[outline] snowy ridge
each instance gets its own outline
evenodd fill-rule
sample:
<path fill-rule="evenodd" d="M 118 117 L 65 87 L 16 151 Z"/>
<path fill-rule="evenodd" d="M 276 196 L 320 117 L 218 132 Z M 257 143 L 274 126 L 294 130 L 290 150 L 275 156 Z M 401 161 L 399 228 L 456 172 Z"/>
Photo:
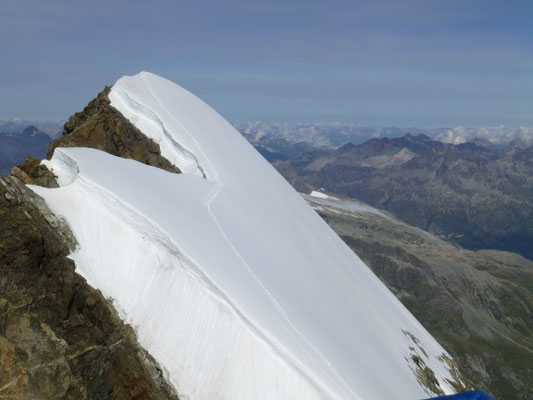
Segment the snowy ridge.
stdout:
<path fill-rule="evenodd" d="M 199 99 L 171 82 L 151 74 L 145 73 L 120 79 L 110 91 L 111 104 L 138 128 L 161 145 L 162 154 L 186 173 L 179 175 L 89 149 L 57 149 L 49 165 L 60 178 L 60 189 L 34 188 L 56 213 L 66 217 L 81 247 L 72 255 L 78 271 L 107 296 L 113 298 L 124 319 L 135 328 L 140 342 L 166 370 L 171 381 L 185 399 L 420 399 L 430 394 L 418 381 L 410 360 L 412 342 L 406 331 L 420 342 L 423 361 L 431 368 L 445 393 L 453 393 L 451 372 L 439 356 L 446 353 L 403 306 L 271 166 L 226 121 Z"/>
<path fill-rule="evenodd" d="M 174 144 L 182 150 L 176 158 L 174 150 L 171 146 L 162 146 L 162 155 L 174 161 L 174 164 L 179 167 L 182 171 L 186 172 L 191 170 L 189 160 L 194 160 L 198 170 L 202 172 L 202 176 L 206 176 L 198 163 L 196 157 L 190 152 L 182 147 L 169 135 L 160 119 L 138 101 L 134 100 L 125 90 L 119 86 L 109 94 L 112 102 L 122 113 L 133 121 L 139 121 L 138 114 L 140 110 L 142 116 L 151 122 L 165 133 L 164 137 L 167 138 L 167 142 Z M 216 225 L 219 231 L 235 255 L 274 305 L 280 314 L 301 339 L 312 345 L 298 330 L 284 311 L 271 293 L 260 280 L 246 261 L 239 252 L 233 245 L 225 232 L 216 216 L 211 209 L 211 205 L 213 201 L 218 195 L 222 187 L 218 180 L 218 175 L 217 171 L 213 166 L 194 137 L 164 106 L 155 96 L 148 85 L 144 85 L 144 88 L 172 118 L 180 128 L 194 144 L 197 150 L 201 152 L 205 161 L 210 165 L 212 173 L 211 179 L 218 183 L 215 189 L 206 204 L 209 213 Z M 137 122 L 139 129 L 144 132 L 150 132 L 150 127 L 142 123 Z M 338 375 L 332 366 L 331 368 L 342 383 L 346 385 Z M 316 349 L 314 350 L 329 364 L 322 354 Z M 283 345 L 273 346 L 274 352 Z M 190 156 L 185 159 L 180 155 L 184 153 Z M 159 137 L 156 135 L 148 135 L 154 139 Z M 352 392 L 356 399 L 358 398 L 356 394 Z M 313 385 L 313 379 L 309 382 Z M 142 126 L 146 130 L 141 130 Z"/>
<path fill-rule="evenodd" d="M 167 346 L 162 347 L 161 343 L 199 341 L 200 337 L 194 338 L 199 326 L 198 315 L 203 314 L 203 323 L 210 322 L 210 331 L 227 335 L 220 313 L 211 310 L 201 313 L 201 307 L 222 310 L 224 315 L 241 321 L 232 321 L 231 325 L 244 324 L 249 331 L 238 329 L 234 334 L 240 337 L 234 343 L 212 348 L 212 337 L 208 336 L 201 347 L 206 358 L 230 358 L 219 354 L 225 348 L 236 349 L 247 344 L 250 349 L 254 349 L 247 360 L 256 358 L 254 365 L 262 365 L 267 369 L 251 370 L 245 365 L 238 368 L 242 386 L 237 392 L 242 391 L 244 396 L 256 390 L 261 390 L 268 393 L 275 382 L 287 380 L 288 387 L 293 387 L 292 398 L 299 399 L 315 398 L 318 394 L 307 386 L 311 381 L 302 384 L 302 379 L 287 366 L 281 370 L 279 363 L 284 358 L 273 357 L 278 351 L 279 346 L 274 345 L 245 318 L 224 294 L 209 279 L 198 266 L 178 249 L 164 229 L 95 181 L 92 175 L 86 176 L 82 174 L 69 186 L 50 191 L 39 186 L 31 186 L 33 190 L 47 198 L 47 203 L 52 204 L 56 213 L 65 217 L 75 229 L 74 233 L 85 245 L 100 251 L 88 252 L 80 249 L 71 255 L 81 273 L 92 286 L 100 288 L 106 296 L 111 297 L 124 320 L 135 328 L 141 342 L 163 366 L 170 381 L 183 394 L 181 387 L 186 386 L 187 378 L 195 368 L 190 366 L 199 355 L 187 351 L 188 346 L 180 346 L 169 354 L 181 353 L 186 369 L 179 365 L 169 355 Z M 115 162 L 128 163 L 128 173 L 134 173 L 137 178 L 141 175 L 136 169 L 145 167 L 129 160 L 121 160 L 96 150 L 75 148 L 63 149 L 59 148 L 49 166 L 56 173 L 65 173 L 70 170 L 69 176 L 78 175 L 79 169 L 74 158 L 91 160 L 91 167 L 93 171 L 103 164 L 111 168 Z M 159 314 L 179 317 L 179 324 L 165 326 L 166 331 L 154 335 L 150 321 L 161 321 Z M 258 379 L 244 379 L 248 373 L 263 375 L 269 371 L 275 371 L 280 375 L 271 381 L 265 376 L 260 377 L 267 384 L 262 389 L 260 384 L 246 389 L 246 382 L 256 382 Z M 207 394 L 200 390 L 184 391 L 192 398 L 211 398 L 221 393 L 215 382 Z M 210 380 L 198 369 L 191 380 Z M 149 283 L 154 277 L 154 270 L 163 273 L 164 279 L 158 279 L 155 284 Z M 128 266 L 128 275 L 123 275 L 119 268 L 110 270 L 109 266 Z M 175 178 L 196 181 L 190 177 L 171 175 L 165 179 Z M 222 371 L 228 368 L 223 365 L 216 365 L 209 368 Z M 168 299 L 154 299 L 163 293 L 169 293 Z M 147 297 L 152 299 L 149 309 L 143 304 Z M 83 212 L 84 208 L 92 210 L 89 218 Z M 124 285 L 117 290 L 116 281 L 123 281 Z M 130 317 L 131 313 L 141 314 L 142 318 Z M 121 227 L 109 230 L 108 225 Z M 273 368 L 268 367 L 270 357 Z M 146 323 L 139 325 L 139 319 Z"/>

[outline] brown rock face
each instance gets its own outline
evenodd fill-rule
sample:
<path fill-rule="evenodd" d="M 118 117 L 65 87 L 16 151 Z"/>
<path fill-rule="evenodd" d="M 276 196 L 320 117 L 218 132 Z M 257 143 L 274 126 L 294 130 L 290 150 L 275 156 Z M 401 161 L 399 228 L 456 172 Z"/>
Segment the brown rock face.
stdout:
<path fill-rule="evenodd" d="M 16 177 L 0 177 L 0 398 L 13 399 L 65 400 L 104 399 L 178 399 L 163 378 L 161 371 L 151 357 L 138 346 L 133 330 L 122 323 L 111 304 L 106 301 L 100 292 L 89 286 L 84 278 L 74 272 L 74 262 L 66 257 L 77 244 L 66 224 L 50 212 L 43 200 L 27 188 Z"/>
<path fill-rule="evenodd" d="M 111 106 L 108 96 L 111 87 L 106 87 L 97 97 L 89 103 L 82 112 L 77 113 L 70 117 L 64 128 L 63 136 L 51 142 L 47 156 L 50 160 L 56 147 L 88 147 L 98 149 L 123 158 L 131 159 L 175 173 L 180 173 L 179 169 L 173 165 L 165 158 L 161 154 L 159 145 L 147 137 L 135 127 L 118 111 Z"/>
<path fill-rule="evenodd" d="M 59 187 L 53 174 L 46 166 L 40 164 L 40 160 L 33 157 L 28 157 L 24 163 L 17 166 L 11 170 L 11 174 L 19 179 L 25 184 L 31 184 L 51 188 Z"/>
<path fill-rule="evenodd" d="M 7 397 L 15 399 L 22 398 L 65 398 L 72 380 L 72 375 L 66 357 L 67 342 L 57 338 L 52 330 L 35 316 L 27 313 L 12 313 L 5 318 L 6 324 L 5 334 L 0 336 L 0 344 L 1 352 L 0 363 L 2 367 L 0 381 L 4 383 L 0 391 L 3 397 Z"/>

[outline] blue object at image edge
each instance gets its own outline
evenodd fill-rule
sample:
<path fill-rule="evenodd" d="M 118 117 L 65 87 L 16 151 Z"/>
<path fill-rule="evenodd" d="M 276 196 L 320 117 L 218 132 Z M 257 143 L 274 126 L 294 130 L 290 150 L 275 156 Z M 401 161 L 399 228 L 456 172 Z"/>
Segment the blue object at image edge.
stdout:
<path fill-rule="evenodd" d="M 468 391 L 470 392 L 466 392 L 458 394 L 446 396 L 441 396 L 433 398 L 426 400 L 436 400 L 440 399 L 445 400 L 494 400 L 494 399 L 485 393 L 481 391 Z"/>

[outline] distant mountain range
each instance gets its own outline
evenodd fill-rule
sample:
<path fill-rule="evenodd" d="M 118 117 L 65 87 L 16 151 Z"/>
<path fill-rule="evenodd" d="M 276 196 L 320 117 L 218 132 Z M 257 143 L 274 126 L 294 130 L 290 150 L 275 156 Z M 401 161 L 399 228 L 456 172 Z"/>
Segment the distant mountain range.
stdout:
<path fill-rule="evenodd" d="M 21 131 L 10 131 L 4 132 L 0 131 L 0 175 L 8 173 L 12 167 L 24 161 L 29 155 L 40 159 L 45 157 L 51 137 L 32 125 L 26 127 Z"/>
<path fill-rule="evenodd" d="M 397 126 L 379 127 L 356 124 L 324 123 L 304 124 L 268 123 L 260 122 L 234 123 L 234 125 L 249 141 L 255 145 L 265 144 L 274 139 L 283 139 L 292 144 L 300 142 L 308 142 L 320 147 L 337 148 L 347 143 L 360 144 L 372 138 L 395 138 L 410 134 L 416 136 L 423 133 L 435 140 L 445 143 L 461 144 L 471 141 L 479 140 L 499 146 L 504 146 L 515 140 L 520 140 L 529 146 L 533 145 L 533 128 L 521 126 L 517 128 L 510 128 L 503 126 L 481 127 L 465 127 L 461 126 L 451 127 L 401 127 Z"/>
<path fill-rule="evenodd" d="M 517 139 L 505 147 L 496 147 L 482 140 L 455 145 L 442 143 L 422 134 L 415 136 L 408 134 L 399 138 L 375 138 L 359 145 L 347 144 L 337 149 L 309 151 L 288 159 L 273 161 L 274 165 L 299 191 L 306 192 L 320 188 L 364 201 L 374 206 L 393 212 L 411 225 L 419 227 L 445 239 L 453 241 L 468 249 L 493 249 L 511 251 L 533 260 L 533 148 Z"/>
<path fill-rule="evenodd" d="M 0 120 L 0 132 L 8 132 L 17 133 L 21 132 L 29 126 L 34 126 L 42 132 L 48 135 L 52 138 L 59 137 L 63 129 L 64 121 L 53 121 L 55 120 L 47 121 L 41 121 L 25 120 L 17 118 L 15 118 L 8 120 Z"/>

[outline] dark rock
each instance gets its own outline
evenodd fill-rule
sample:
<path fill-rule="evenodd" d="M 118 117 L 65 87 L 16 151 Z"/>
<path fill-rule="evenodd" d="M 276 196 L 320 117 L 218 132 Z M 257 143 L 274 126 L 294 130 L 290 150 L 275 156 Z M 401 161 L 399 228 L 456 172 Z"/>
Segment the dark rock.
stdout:
<path fill-rule="evenodd" d="M 12 399 L 132 399 L 178 399 L 166 382 L 158 365 L 137 343 L 133 330 L 122 322 L 111 304 L 96 290 L 88 285 L 84 278 L 75 273 L 74 262 L 67 257 L 77 244 L 66 223 L 49 211 L 43 200 L 23 185 L 20 180 L 13 177 L 2 177 L 0 183 L 0 397 Z"/>
<path fill-rule="evenodd" d="M 84 110 L 71 116 L 64 127 L 63 135 L 50 143 L 47 158 L 51 158 L 56 147 L 86 147 L 95 148 L 123 158 L 131 159 L 175 173 L 180 173 L 179 169 L 173 165 L 161 155 L 160 146 L 141 132 L 117 110 L 111 106 L 108 96 L 111 87 L 106 87 L 98 96 L 87 105 Z"/>
<path fill-rule="evenodd" d="M 28 157 L 25 162 L 15 167 L 11 170 L 11 174 L 21 180 L 25 184 L 30 184 L 37 185 L 49 188 L 57 188 L 58 186 L 55 175 L 44 165 L 42 165 L 38 159 L 32 157 Z"/>

